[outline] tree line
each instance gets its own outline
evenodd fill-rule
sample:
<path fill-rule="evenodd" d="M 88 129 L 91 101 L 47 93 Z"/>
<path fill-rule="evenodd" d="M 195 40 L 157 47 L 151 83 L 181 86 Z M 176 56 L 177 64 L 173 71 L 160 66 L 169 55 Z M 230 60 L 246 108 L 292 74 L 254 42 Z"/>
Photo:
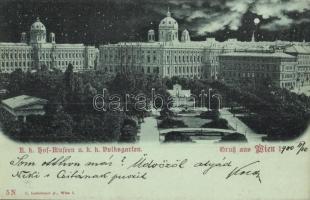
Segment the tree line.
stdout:
<path fill-rule="evenodd" d="M 153 87 L 157 93 L 167 96 L 166 87 L 162 80 L 156 76 L 150 76 L 139 74 L 117 74 L 116 76 L 103 72 L 98 71 L 83 73 L 73 73 L 73 67 L 70 63 L 67 69 L 64 73 L 55 69 L 51 71 L 43 68 L 33 73 L 29 72 L 24 73 L 20 70 L 16 70 L 8 76 L 8 81 L 7 88 L 9 92 L 6 98 L 14 97 L 20 95 L 29 95 L 49 100 L 45 108 L 45 115 L 41 116 L 28 116 L 26 123 L 12 120 L 4 116 L 3 111 L 1 120 L 4 132 L 11 138 L 22 141 L 75 142 L 101 141 L 106 142 L 133 142 L 137 140 L 137 136 L 139 124 L 148 113 L 147 109 L 138 111 L 133 105 L 137 99 L 131 97 L 128 102 L 121 98 L 120 106 L 128 108 L 120 111 L 113 111 L 108 109 L 104 112 L 96 111 L 93 107 L 93 97 L 104 89 L 105 87 L 110 95 L 117 94 L 121 97 L 125 97 L 125 94 L 144 94 L 149 104 Z"/>

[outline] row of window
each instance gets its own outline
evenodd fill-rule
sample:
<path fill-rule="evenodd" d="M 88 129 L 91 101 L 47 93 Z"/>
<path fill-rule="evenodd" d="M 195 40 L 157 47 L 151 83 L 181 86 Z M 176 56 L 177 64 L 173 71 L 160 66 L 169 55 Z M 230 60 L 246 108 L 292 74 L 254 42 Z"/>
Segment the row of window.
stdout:
<path fill-rule="evenodd" d="M 279 70 L 279 67 L 278 69 L 277 65 L 272 64 L 258 65 L 257 64 L 249 65 L 236 64 L 234 65 L 225 65 L 224 64 L 223 69 L 238 70 L 255 70 L 268 71 L 272 71 Z"/>
<path fill-rule="evenodd" d="M 281 60 L 281 62 L 294 62 L 295 60 L 295 58 L 288 58 L 270 57 L 243 57 L 239 56 L 237 57 L 233 57 L 227 56 L 229 57 L 221 57 L 221 60 L 230 62 L 239 61 L 237 62 L 244 61 L 249 61 L 254 63 L 255 62 L 257 63 L 276 62 Z"/>
<path fill-rule="evenodd" d="M 196 59 L 196 56 L 175 56 L 175 63 L 183 63 L 196 62 L 196 61 L 197 60 L 197 62 L 201 62 L 202 62 L 202 58 L 201 56 L 197 56 L 197 59 Z"/>
<path fill-rule="evenodd" d="M 295 83 L 293 82 L 282 82 L 281 85 L 282 87 L 289 88 L 289 89 L 295 86 Z"/>
<path fill-rule="evenodd" d="M 76 65 L 83 65 L 83 61 L 82 60 L 76 61 L 72 60 L 74 61 L 59 61 L 55 63 L 58 63 L 58 65 L 63 65 L 68 66 L 70 63 L 75 66 Z"/>
<path fill-rule="evenodd" d="M 174 71 L 171 71 L 172 73 L 176 74 L 180 74 L 184 73 L 182 74 L 188 73 L 186 74 L 192 73 L 190 74 L 194 73 L 197 74 L 195 73 L 200 73 L 201 71 L 200 67 L 196 66 L 175 66 L 174 69 Z M 171 67 L 167 67 L 167 73 L 170 74 L 170 68 Z M 171 69 L 173 69 L 172 67 Z"/>
<path fill-rule="evenodd" d="M 278 73 L 266 73 L 248 72 L 242 72 L 227 71 L 229 72 L 225 71 L 221 74 L 224 76 L 229 79 L 230 78 L 234 77 L 245 78 L 267 78 L 267 77 L 271 78 L 275 78 L 279 77 L 279 75 Z M 283 79 L 290 79 L 295 77 L 295 75 L 291 73 L 287 73 L 289 74 L 281 74 L 280 77 Z"/>
<path fill-rule="evenodd" d="M 310 60 L 302 60 L 297 63 L 300 65 L 310 65 Z"/>
<path fill-rule="evenodd" d="M 192 67 L 184 66 L 175 66 L 177 67 L 172 67 L 171 69 L 174 69 L 174 71 L 171 71 L 177 74 L 180 73 L 200 73 L 201 71 L 200 67 L 198 66 L 190 66 Z M 106 66 L 105 65 L 104 70 L 107 71 L 113 72 L 115 67 L 112 65 L 110 66 Z M 144 67 L 136 66 L 131 66 L 131 69 L 134 70 L 139 70 L 139 67 L 143 72 L 143 69 Z M 147 70 L 149 68 L 153 68 L 157 70 L 159 73 L 159 67 L 145 67 L 146 71 L 148 73 L 150 73 L 150 70 Z M 167 67 L 167 73 L 170 74 L 170 70 L 170 67 Z"/>
<path fill-rule="evenodd" d="M 14 58 L 16 59 L 21 58 L 19 59 L 23 58 L 25 59 L 28 58 L 33 58 L 33 54 L 31 53 L 2 53 L 1 56 L 2 59 L 14 59 Z"/>
<path fill-rule="evenodd" d="M 290 79 L 295 77 L 294 74 L 281 74 L 282 79 Z"/>
<path fill-rule="evenodd" d="M 84 54 L 82 53 L 60 53 L 59 55 L 58 53 L 58 58 L 84 58 Z M 46 54 L 46 59 L 48 56 L 48 54 Z M 50 57 L 52 57 L 52 54 L 50 54 Z"/>
<path fill-rule="evenodd" d="M 105 55 L 103 61 L 104 62 L 108 62 L 110 63 L 114 61 L 115 62 L 119 62 L 117 61 L 124 63 L 124 62 L 131 63 L 131 62 L 136 63 L 139 56 L 133 55 L 134 56 L 129 55 L 127 56 L 123 55 L 121 61 L 119 60 L 119 56 L 115 56 L 111 55 L 108 57 L 108 55 Z M 174 63 L 192 63 L 203 62 L 203 58 L 200 56 L 175 56 L 174 59 Z M 147 63 L 157 63 L 158 61 L 158 59 L 156 55 L 151 56 L 149 55 L 145 56 L 140 56 L 140 62 L 143 61 Z M 167 58 L 166 62 L 169 62 L 170 56 L 167 56 Z"/>
<path fill-rule="evenodd" d="M 230 79 L 234 77 L 245 78 L 267 78 L 267 77 L 269 78 L 274 77 L 272 78 L 276 78 L 279 76 L 276 74 L 272 74 L 272 75 L 269 73 L 263 73 L 247 72 L 243 72 L 241 73 L 242 72 L 227 71 L 229 72 L 225 71 L 222 74 L 226 79 Z"/>
<path fill-rule="evenodd" d="M 298 64 L 305 65 L 310 65 L 310 56 L 308 55 L 299 55 L 298 58 Z"/>
<path fill-rule="evenodd" d="M 3 67 L 28 67 L 33 66 L 34 62 L 32 61 L 25 61 L 21 62 L 0 62 L 0 66 Z"/>
<path fill-rule="evenodd" d="M 34 54 L 32 53 L 2 53 L 1 56 L 1 58 L 6 59 L 14 59 L 22 58 L 27 59 L 25 58 L 30 58 L 30 59 L 34 57 Z M 62 54 L 58 54 L 58 58 L 84 58 L 84 54 L 82 53 L 66 53 Z M 42 53 L 41 55 L 40 53 L 40 58 L 52 58 L 53 54 L 49 53 Z M 93 56 L 91 53 L 90 57 L 92 58 Z"/>
<path fill-rule="evenodd" d="M 187 57 L 183 56 L 174 56 L 174 62 L 177 63 L 190 63 L 195 62 L 193 63 L 200 62 L 201 62 L 202 64 L 203 60 L 202 56 L 185 56 Z M 171 57 L 169 56 L 166 57 L 166 62 L 169 63 Z"/>
<path fill-rule="evenodd" d="M 156 50 L 142 50 L 136 47 L 132 48 L 129 48 L 131 47 L 121 49 L 121 47 L 119 48 L 101 48 L 100 50 L 102 58 L 103 57 L 110 55 L 117 55 L 121 54 L 121 50 L 125 55 L 126 51 L 127 53 L 139 55 L 140 54 L 155 54 L 160 53 Z M 195 54 L 199 54 L 202 52 L 196 51 L 191 51 L 193 50 L 188 51 L 180 50 L 179 51 L 175 50 L 165 50 L 166 53 L 171 55 L 172 54 L 180 54 L 184 55 L 187 54 L 191 55 Z"/>
<path fill-rule="evenodd" d="M 110 48 L 102 49 L 100 50 L 101 54 L 101 57 L 107 57 L 108 55 L 112 55 L 114 56 L 122 54 L 133 54 L 131 55 L 137 54 L 135 55 L 144 54 L 157 54 L 158 52 L 154 50 L 154 51 L 147 50 L 149 51 L 147 51 L 139 49 L 135 47 L 134 49 L 132 48 L 124 48 L 114 49 Z"/>
<path fill-rule="evenodd" d="M 146 68 L 142 67 L 141 68 L 139 67 L 134 67 L 130 69 L 135 70 L 139 70 L 143 73 L 159 73 L 159 67 L 144 67 Z M 115 72 L 117 72 L 117 68 L 112 66 L 107 67 L 107 65 L 104 69 L 104 71 L 108 72 L 108 71 L 112 73 Z M 138 69 L 139 68 L 141 69 Z"/>
<path fill-rule="evenodd" d="M 34 61 L 23 61 L 18 62 L 0 62 L 0 65 L 2 68 L 7 67 L 29 67 L 34 65 Z M 71 61 L 60 61 L 56 62 L 56 64 L 61 65 L 66 65 L 66 66 L 70 63 L 74 65 L 83 65 L 83 61 L 81 60 L 75 60 Z M 50 62 L 45 62 L 48 63 Z M 51 61 L 50 63 L 52 63 Z"/>
<path fill-rule="evenodd" d="M 303 67 L 305 66 L 301 67 L 299 65 L 298 70 L 299 71 L 301 72 L 310 71 L 310 66 Z"/>
<path fill-rule="evenodd" d="M 282 71 L 286 71 L 284 70 L 289 71 L 291 71 L 295 69 L 295 67 L 293 66 L 284 66 L 286 67 L 282 66 Z"/>
<path fill-rule="evenodd" d="M 296 68 L 293 66 L 280 66 L 273 64 L 268 64 L 260 65 L 256 64 L 250 65 L 234 64 L 236 65 L 225 65 L 222 67 L 223 69 L 234 70 L 239 70 L 250 71 L 254 70 L 259 71 L 280 71 L 278 70 L 285 71 L 292 71 Z"/>

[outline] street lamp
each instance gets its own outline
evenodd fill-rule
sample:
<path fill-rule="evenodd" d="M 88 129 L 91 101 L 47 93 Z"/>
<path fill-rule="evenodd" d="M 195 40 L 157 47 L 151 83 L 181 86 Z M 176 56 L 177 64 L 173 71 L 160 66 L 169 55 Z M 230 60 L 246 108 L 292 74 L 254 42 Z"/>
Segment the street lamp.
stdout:
<path fill-rule="evenodd" d="M 209 99 L 209 103 L 208 101 L 209 105 L 208 109 L 210 112 L 211 109 L 210 108 L 211 94 L 212 88 L 209 88 L 208 91 L 209 91 L 208 95 Z"/>
<path fill-rule="evenodd" d="M 203 88 L 201 91 L 201 94 L 199 94 L 199 97 L 201 97 L 201 108 L 205 107 L 205 103 L 204 98 L 206 96 L 205 91 Z"/>
<path fill-rule="evenodd" d="M 212 99 L 214 96 L 218 101 L 218 110 L 220 110 L 221 106 L 220 95 L 216 94 L 212 95 Z"/>
<path fill-rule="evenodd" d="M 154 101 L 155 93 L 155 88 L 152 88 L 151 91 L 151 95 L 152 105 L 151 106 L 153 111 L 155 108 L 155 99 Z"/>

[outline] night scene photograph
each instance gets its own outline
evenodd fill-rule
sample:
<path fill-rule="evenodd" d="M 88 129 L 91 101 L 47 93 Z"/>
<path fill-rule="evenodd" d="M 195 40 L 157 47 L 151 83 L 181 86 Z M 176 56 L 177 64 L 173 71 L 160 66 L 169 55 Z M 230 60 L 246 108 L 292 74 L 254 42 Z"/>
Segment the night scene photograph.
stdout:
<path fill-rule="evenodd" d="M 300 137 L 307 132 L 310 124 L 310 0 L 86 0 L 0 0 L 0 138 L 7 137 L 16 142 L 73 143 L 151 143 L 164 144 L 168 143 L 209 144 L 229 142 L 243 143 L 250 142 L 272 142 L 291 141 Z"/>

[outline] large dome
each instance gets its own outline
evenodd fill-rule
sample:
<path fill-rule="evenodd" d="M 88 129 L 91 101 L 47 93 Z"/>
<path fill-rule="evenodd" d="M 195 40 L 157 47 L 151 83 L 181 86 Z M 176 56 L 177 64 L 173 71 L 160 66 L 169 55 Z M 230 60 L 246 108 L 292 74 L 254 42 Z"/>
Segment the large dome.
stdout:
<path fill-rule="evenodd" d="M 31 26 L 31 31 L 39 30 L 40 31 L 46 31 L 46 27 L 44 25 L 40 20 L 41 19 L 37 18 L 36 22 L 34 22 Z"/>
<path fill-rule="evenodd" d="M 172 29 L 170 28 L 177 29 L 178 29 L 178 25 L 177 21 L 173 18 L 172 19 L 171 14 L 168 10 L 167 15 L 167 17 L 163 18 L 165 19 L 162 19 L 159 25 L 159 28 L 167 28 Z"/>
<path fill-rule="evenodd" d="M 36 21 L 31 25 L 30 32 L 30 42 L 31 44 L 46 43 L 46 29 L 44 25 L 40 21 L 38 17 Z"/>

